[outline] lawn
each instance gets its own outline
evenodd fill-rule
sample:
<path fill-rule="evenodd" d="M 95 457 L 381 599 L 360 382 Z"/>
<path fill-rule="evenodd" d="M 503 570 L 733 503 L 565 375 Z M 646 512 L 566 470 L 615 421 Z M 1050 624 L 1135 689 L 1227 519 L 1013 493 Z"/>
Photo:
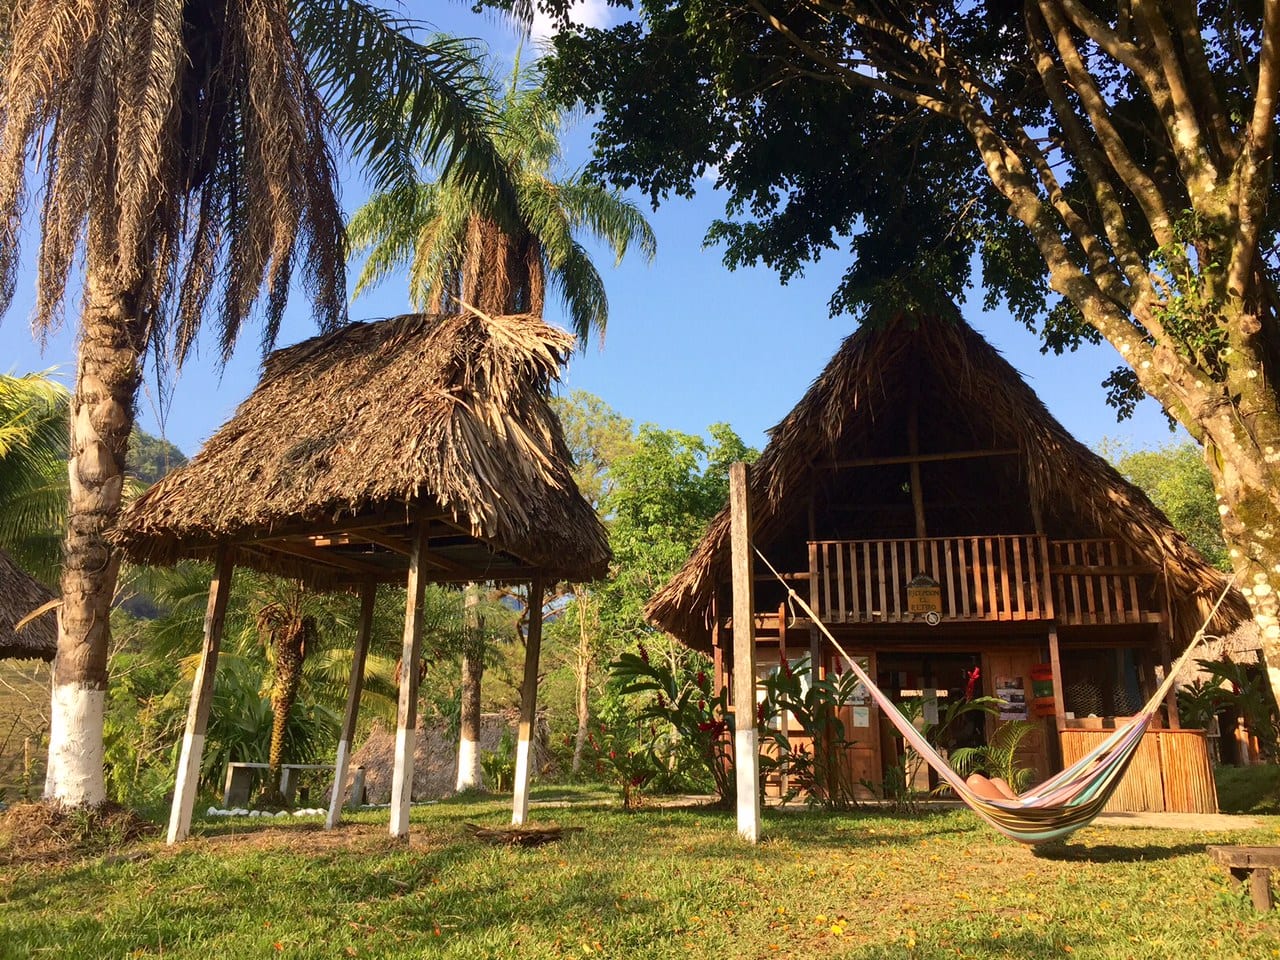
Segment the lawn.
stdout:
<path fill-rule="evenodd" d="M 175 851 L 149 839 L 100 856 L 52 864 L 0 861 L 0 957 L 328 958 L 333 957 L 607 957 L 1112 958 L 1280 958 L 1280 914 L 1258 915 L 1202 852 L 1206 842 L 1275 842 L 1280 818 L 1265 818 L 1266 829 L 1232 835 L 1109 828 L 1087 828 L 1066 846 L 1040 855 L 995 835 L 964 810 L 923 815 L 768 813 L 766 841 L 754 849 L 736 841 L 731 815 L 703 810 L 654 809 L 627 815 L 585 792 L 571 807 L 536 808 L 539 820 L 584 828 L 559 843 L 531 850 L 486 847 L 465 834 L 465 821 L 502 825 L 508 812 L 502 800 L 445 803 L 414 809 L 414 842 L 406 848 L 385 838 L 385 814 L 363 814 L 334 835 L 298 818 L 283 825 L 197 823 L 197 837 Z"/>

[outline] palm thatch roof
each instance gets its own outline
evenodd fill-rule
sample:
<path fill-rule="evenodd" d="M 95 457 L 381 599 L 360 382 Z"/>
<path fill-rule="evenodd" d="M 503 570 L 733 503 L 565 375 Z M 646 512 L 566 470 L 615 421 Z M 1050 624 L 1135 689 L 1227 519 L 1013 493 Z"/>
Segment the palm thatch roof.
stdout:
<path fill-rule="evenodd" d="M 885 444 L 901 441 L 908 431 L 901 412 L 913 403 L 928 413 L 919 425 L 923 449 L 944 450 L 967 444 L 1011 451 L 1006 459 L 932 464 L 947 486 L 964 484 L 988 494 L 992 487 L 1023 490 L 1021 510 L 1027 512 L 1026 493 L 1041 513 L 1046 532 L 1059 538 L 1113 537 L 1129 545 L 1141 562 L 1159 568 L 1169 587 L 1177 636 L 1188 640 L 1225 586 L 1225 578 L 1191 546 L 1144 493 L 1066 431 L 1001 354 L 961 320 L 901 317 L 880 328 L 864 327 L 847 339 L 795 408 L 770 433 L 770 441 L 749 475 L 754 543 L 777 561 L 784 543 L 793 548 L 807 539 L 807 515 L 814 492 L 840 490 L 845 501 L 885 499 L 901 479 L 869 492 L 858 477 L 833 481 L 830 466 L 844 459 L 900 451 Z M 716 517 L 684 566 L 656 593 L 645 609 L 650 621 L 697 648 L 709 647 L 714 595 L 729 579 L 729 516 L 727 508 Z M 976 511 L 957 523 L 968 524 L 945 534 L 997 533 L 1011 522 L 1005 508 L 992 503 L 984 516 Z M 1214 627 L 1225 634 L 1250 613 L 1242 595 L 1232 590 Z M 800 554 L 789 561 L 807 565 Z M 1033 528 L 1028 513 L 1025 532 Z"/>
<path fill-rule="evenodd" d="M 0 659 L 39 659 L 52 662 L 56 653 L 57 643 L 57 628 L 55 615 L 51 610 L 26 623 L 19 630 L 16 625 L 37 609 L 55 599 L 53 593 L 18 567 L 4 551 L 0 549 Z"/>
<path fill-rule="evenodd" d="M 535 571 L 547 577 L 589 579 L 604 574 L 610 556 L 603 528 L 571 479 L 571 455 L 548 401 L 549 391 L 573 345 L 573 337 L 529 315 L 493 317 L 473 313 L 456 315 L 412 314 L 376 322 L 356 323 L 271 354 L 257 388 L 193 459 L 152 487 L 125 511 L 114 536 L 132 561 L 155 564 L 212 556 L 220 543 L 237 544 L 237 563 L 296 577 L 325 590 L 361 580 L 398 580 L 405 568 L 411 524 L 430 522 L 428 561 L 436 580 L 517 580 Z"/>

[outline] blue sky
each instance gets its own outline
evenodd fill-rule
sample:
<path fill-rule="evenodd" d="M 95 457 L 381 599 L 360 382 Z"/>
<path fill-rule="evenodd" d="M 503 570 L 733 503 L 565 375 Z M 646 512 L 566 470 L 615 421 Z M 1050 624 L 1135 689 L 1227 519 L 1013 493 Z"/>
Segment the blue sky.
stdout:
<path fill-rule="evenodd" d="M 673 200 L 648 216 L 658 238 L 658 255 L 650 266 L 635 258 L 612 270 L 610 253 L 601 249 L 597 255 L 610 295 L 610 321 L 603 349 L 591 343 L 571 361 L 564 386 L 594 392 L 633 421 L 701 434 L 710 423 L 728 422 L 753 446 L 765 443 L 764 431 L 785 416 L 855 324 L 851 317 L 829 318 L 826 302 L 845 266 L 847 257 L 834 251 L 785 287 L 767 268 L 727 271 L 716 248 L 703 249 L 701 240 L 710 221 L 723 213 L 723 197 L 708 184 L 693 201 Z M 1108 436 L 1139 446 L 1163 445 L 1185 434 L 1172 435 L 1156 403 L 1144 400 L 1134 418 L 1118 425 L 1099 384 L 1117 362 L 1111 347 L 1086 348 L 1067 357 L 1041 356 L 1037 338 L 1003 314 L 980 312 L 981 291 L 975 291 L 964 311 L 967 319 L 1005 354 L 1068 429 L 1091 446 Z M 163 410 L 151 377 L 139 398 L 139 424 L 191 453 L 226 420 L 256 382 L 262 359 L 255 330 L 249 329 L 229 365 L 220 370 L 211 344 L 187 362 Z M 32 273 L 22 275 L 14 304 L 0 323 L 0 373 L 56 368 L 68 384 L 74 375 L 74 309 L 67 327 L 51 335 L 43 349 L 30 333 Z M 492 18 L 473 15 L 464 4 L 408 4 L 411 14 L 431 20 L 439 29 L 487 39 L 493 54 L 509 62 L 517 49 L 517 36 Z M 351 305 L 353 320 L 390 316 L 407 310 L 404 285 L 391 280 Z M 292 302 L 278 344 L 283 346 L 316 333 L 301 295 Z M 566 137 L 566 158 L 571 167 L 587 162 L 589 125 L 583 121 Z M 367 195 L 359 177 L 344 167 L 343 205 L 353 210 Z M 593 0 L 582 14 L 597 23 L 609 14 Z M 562 323 L 558 305 L 549 305 L 547 320 Z"/>

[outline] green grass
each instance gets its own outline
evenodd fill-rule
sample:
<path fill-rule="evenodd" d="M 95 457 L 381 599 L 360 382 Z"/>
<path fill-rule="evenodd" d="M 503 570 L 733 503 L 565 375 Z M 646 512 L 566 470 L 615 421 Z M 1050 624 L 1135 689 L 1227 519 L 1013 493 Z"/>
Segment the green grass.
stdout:
<path fill-rule="evenodd" d="M 1221 766 L 1215 768 L 1215 778 L 1217 786 L 1219 806 L 1224 813 L 1280 814 L 1280 766 L 1274 763 L 1247 767 Z"/>
<path fill-rule="evenodd" d="M 503 801 L 451 802 L 414 809 L 414 844 L 406 847 L 385 840 L 385 815 L 363 814 L 337 835 L 323 835 L 316 821 L 270 826 L 198 822 L 195 839 L 173 852 L 153 840 L 86 861 L 0 866 L 0 957 L 326 958 L 347 956 L 468 958 L 653 957 L 1061 958 L 1280 958 L 1280 914 L 1258 915 L 1202 852 L 1206 842 L 1275 842 L 1280 817 L 1268 820 L 1266 829 L 1233 835 L 1090 827 L 1065 846 L 1042 856 L 993 834 L 964 810 L 901 818 L 880 814 L 768 813 L 766 841 L 754 849 L 736 840 L 731 814 L 696 810 L 648 810 L 629 816 L 585 793 L 574 806 L 534 809 L 539 820 L 585 828 L 559 843 L 531 850 L 486 847 L 464 834 L 464 821 L 501 825 L 509 815 Z"/>

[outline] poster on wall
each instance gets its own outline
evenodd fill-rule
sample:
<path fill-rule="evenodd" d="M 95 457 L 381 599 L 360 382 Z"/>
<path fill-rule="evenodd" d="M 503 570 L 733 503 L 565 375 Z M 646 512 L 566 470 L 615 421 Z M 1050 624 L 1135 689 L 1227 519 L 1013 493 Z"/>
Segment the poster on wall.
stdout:
<path fill-rule="evenodd" d="M 860 681 L 853 686 L 848 703 L 852 706 L 852 722 L 854 727 L 866 728 L 870 726 L 870 695 L 865 685 Z M 866 657 L 856 657 L 855 659 L 859 667 L 865 672 L 870 672 L 870 659 Z"/>
<path fill-rule="evenodd" d="M 1022 677 L 997 677 L 995 681 L 995 696 L 1002 702 L 1000 707 L 999 720 L 1025 720 L 1028 716 L 1027 700 L 1024 682 Z"/>

